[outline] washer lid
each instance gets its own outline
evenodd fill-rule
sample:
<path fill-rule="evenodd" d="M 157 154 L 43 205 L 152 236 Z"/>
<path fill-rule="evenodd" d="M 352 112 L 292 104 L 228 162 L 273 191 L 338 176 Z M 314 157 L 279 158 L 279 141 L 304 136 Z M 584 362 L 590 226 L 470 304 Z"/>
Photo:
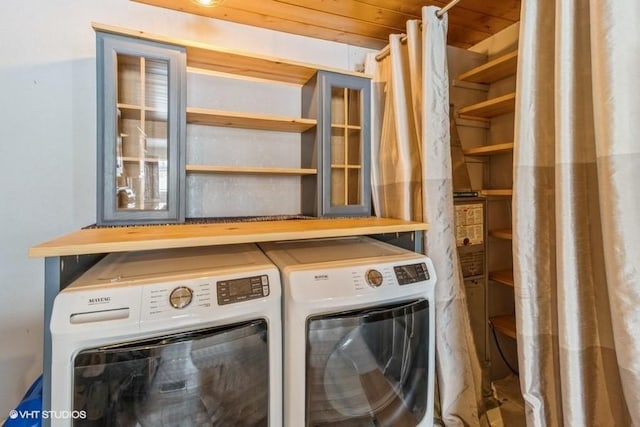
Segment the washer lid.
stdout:
<path fill-rule="evenodd" d="M 268 268 L 273 266 L 266 256 L 253 244 L 240 244 L 234 245 L 182 248 L 116 253 L 109 254 L 70 286 L 74 288 L 107 284 L 111 285 L 141 283 L 157 279 L 182 278 L 208 276 Z"/>
<path fill-rule="evenodd" d="M 341 261 L 363 259 L 377 259 L 383 257 L 416 254 L 407 250 L 363 236 L 354 237 L 327 239 L 320 239 L 263 243 L 259 245 L 276 264 L 281 268 L 294 265 L 305 265 Z"/>

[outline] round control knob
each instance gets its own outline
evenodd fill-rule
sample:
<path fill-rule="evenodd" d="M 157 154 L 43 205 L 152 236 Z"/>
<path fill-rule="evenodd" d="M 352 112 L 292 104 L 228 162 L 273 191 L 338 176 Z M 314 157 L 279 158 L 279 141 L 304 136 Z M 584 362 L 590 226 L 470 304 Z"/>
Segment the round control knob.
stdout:
<path fill-rule="evenodd" d="M 383 282 L 383 277 L 381 273 L 377 270 L 373 269 L 366 271 L 365 278 L 368 284 L 372 287 L 379 287 Z"/>
<path fill-rule="evenodd" d="M 182 309 L 188 306 L 192 301 L 193 294 L 192 290 L 187 287 L 182 286 L 174 289 L 171 292 L 169 298 L 171 306 L 176 309 Z"/>

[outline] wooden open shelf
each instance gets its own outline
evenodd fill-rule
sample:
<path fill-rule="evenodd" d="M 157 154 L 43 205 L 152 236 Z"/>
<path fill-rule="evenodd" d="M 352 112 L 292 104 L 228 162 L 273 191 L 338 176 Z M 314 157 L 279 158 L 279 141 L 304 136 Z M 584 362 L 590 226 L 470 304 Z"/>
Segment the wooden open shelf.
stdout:
<path fill-rule="evenodd" d="M 186 111 L 187 123 L 194 124 L 261 130 L 287 132 L 296 132 L 301 133 L 312 128 L 317 125 L 316 119 L 294 118 L 256 114 L 251 114 L 189 107 Z"/>
<path fill-rule="evenodd" d="M 317 174 L 317 169 L 305 168 L 291 168 L 269 167 L 256 167 L 234 166 L 223 166 L 201 165 L 186 165 L 186 172 L 197 173 L 222 173 L 227 174 L 231 173 L 236 174 L 260 174 L 283 175 L 312 175 Z"/>
<path fill-rule="evenodd" d="M 516 321 L 514 315 L 501 315 L 497 316 L 493 316 L 489 319 L 495 330 L 513 339 L 517 339 Z"/>
<path fill-rule="evenodd" d="M 334 71 L 344 74 L 363 76 L 366 74 L 334 69 L 321 66 L 290 61 L 284 59 L 265 56 L 217 47 L 203 43 L 168 37 L 149 33 L 142 31 L 101 24 L 92 23 L 94 30 L 109 33 L 124 35 L 140 39 L 181 46 L 186 49 L 187 65 L 188 67 L 249 77 L 302 85 L 308 81 L 319 70 Z"/>
<path fill-rule="evenodd" d="M 512 287 L 514 287 L 514 280 L 513 269 L 505 269 L 503 270 L 498 270 L 489 272 L 489 279 L 496 282 Z"/>
<path fill-rule="evenodd" d="M 486 120 L 497 116 L 515 111 L 515 99 L 516 95 L 515 92 L 494 98 L 478 103 L 463 107 L 458 110 L 458 114 L 462 119 L 477 120 Z"/>
<path fill-rule="evenodd" d="M 507 143 L 503 143 L 487 145 L 475 147 L 463 150 L 463 154 L 467 156 L 489 156 L 499 154 L 507 153 L 513 151 L 514 144 L 512 141 Z"/>
<path fill-rule="evenodd" d="M 489 235 L 492 237 L 505 240 L 512 240 L 512 229 L 495 229 L 489 231 Z"/>
<path fill-rule="evenodd" d="M 206 246 L 229 244 L 287 240 L 323 238 L 421 231 L 429 229 L 427 224 L 396 219 L 369 217 L 363 218 L 321 218 L 269 221 L 234 222 L 222 223 L 197 224 L 154 225 L 96 228 L 83 229 L 59 238 L 40 244 L 29 249 L 29 257 L 43 257 L 77 255 L 171 248 Z"/>
<path fill-rule="evenodd" d="M 475 83 L 489 84 L 513 75 L 517 72 L 518 54 L 517 50 L 496 58 L 484 64 L 459 75 L 458 80 Z"/>
<path fill-rule="evenodd" d="M 481 190 L 480 191 L 480 195 L 484 197 L 512 197 L 513 193 L 513 189 L 483 189 Z"/>

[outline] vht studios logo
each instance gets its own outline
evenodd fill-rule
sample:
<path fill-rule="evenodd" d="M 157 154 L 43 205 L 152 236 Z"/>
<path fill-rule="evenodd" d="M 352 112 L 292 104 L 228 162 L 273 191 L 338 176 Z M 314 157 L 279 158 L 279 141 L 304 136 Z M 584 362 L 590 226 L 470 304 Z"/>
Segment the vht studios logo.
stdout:
<path fill-rule="evenodd" d="M 9 419 L 86 419 L 87 415 L 85 410 L 78 411 L 76 410 L 71 411 L 67 410 L 63 410 L 59 411 L 55 410 L 11 410 L 9 413 Z"/>
<path fill-rule="evenodd" d="M 107 297 L 99 297 L 89 298 L 88 300 L 88 304 L 91 305 L 102 304 L 106 304 L 110 302 L 111 301 L 111 297 Z"/>

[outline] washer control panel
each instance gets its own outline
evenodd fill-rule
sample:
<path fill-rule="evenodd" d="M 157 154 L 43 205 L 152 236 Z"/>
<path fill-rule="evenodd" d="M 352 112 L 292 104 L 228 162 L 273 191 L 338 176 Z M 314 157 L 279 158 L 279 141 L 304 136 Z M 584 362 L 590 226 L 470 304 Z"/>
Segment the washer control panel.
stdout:
<path fill-rule="evenodd" d="M 400 285 L 405 285 L 423 281 L 429 280 L 430 278 L 429 272 L 427 268 L 426 263 L 420 263 L 416 264 L 411 264 L 399 266 L 394 266 L 394 271 L 399 284 Z"/>
<path fill-rule="evenodd" d="M 218 305 L 225 305 L 268 296 L 270 292 L 268 275 L 261 275 L 230 280 L 218 281 L 216 284 Z"/>

